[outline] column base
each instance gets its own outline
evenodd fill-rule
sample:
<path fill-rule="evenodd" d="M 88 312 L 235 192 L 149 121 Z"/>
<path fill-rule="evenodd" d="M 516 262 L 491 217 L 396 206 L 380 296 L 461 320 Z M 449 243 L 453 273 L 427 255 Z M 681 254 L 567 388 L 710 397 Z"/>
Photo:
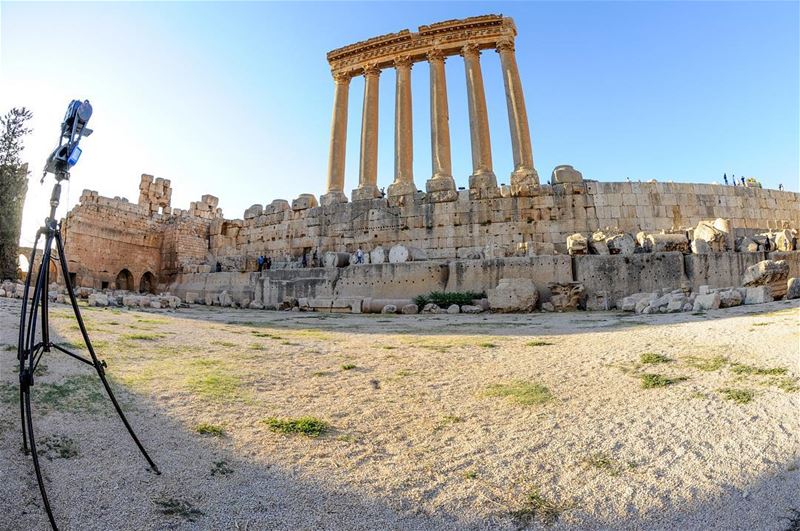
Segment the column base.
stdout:
<path fill-rule="evenodd" d="M 344 192 L 340 191 L 332 191 L 327 193 L 320 196 L 320 205 L 325 206 L 341 203 L 347 203 L 348 199 Z"/>
<path fill-rule="evenodd" d="M 480 170 L 469 177 L 470 199 L 481 199 L 499 197 L 500 193 L 495 174 L 490 170 Z"/>
<path fill-rule="evenodd" d="M 538 174 L 534 168 L 519 168 L 511 173 L 510 180 L 510 190 L 511 196 L 530 197 L 538 194 L 539 187 L 539 179 Z"/>
<path fill-rule="evenodd" d="M 448 175 L 437 174 L 426 182 L 426 190 L 427 194 L 426 199 L 430 202 L 447 202 L 456 201 L 458 197 L 458 193 L 456 189 L 455 182 L 452 176 Z"/>
<path fill-rule="evenodd" d="M 381 193 L 377 186 L 373 185 L 369 185 L 352 190 L 351 197 L 352 201 L 377 199 L 382 197 Z"/>
<path fill-rule="evenodd" d="M 417 191 L 416 185 L 412 182 L 404 182 L 395 182 L 390 185 L 387 190 L 387 196 L 390 198 L 399 196 L 410 195 L 414 195 Z"/>

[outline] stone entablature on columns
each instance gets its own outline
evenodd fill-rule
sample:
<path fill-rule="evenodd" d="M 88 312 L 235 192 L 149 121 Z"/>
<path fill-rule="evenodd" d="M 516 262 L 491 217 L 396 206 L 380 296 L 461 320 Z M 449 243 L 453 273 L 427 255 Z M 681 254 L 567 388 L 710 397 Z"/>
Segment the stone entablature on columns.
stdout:
<path fill-rule="evenodd" d="M 366 65 L 375 65 L 380 68 L 391 68 L 397 56 L 408 56 L 412 62 L 426 61 L 428 52 L 438 50 L 446 56 L 458 55 L 466 44 L 472 44 L 481 49 L 494 49 L 499 41 L 510 38 L 514 39 L 517 33 L 513 20 L 499 15 L 486 15 L 459 20 L 452 20 L 424 26 L 420 26 L 416 34 L 406 30 L 373 38 L 334 50 L 326 54 L 333 73 L 347 73 L 358 76 Z"/>

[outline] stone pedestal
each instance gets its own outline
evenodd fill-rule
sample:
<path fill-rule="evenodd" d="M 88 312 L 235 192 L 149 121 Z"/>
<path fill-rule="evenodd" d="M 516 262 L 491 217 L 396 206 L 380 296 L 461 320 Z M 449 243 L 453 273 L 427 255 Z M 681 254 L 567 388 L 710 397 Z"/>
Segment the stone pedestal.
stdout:
<path fill-rule="evenodd" d="M 512 172 L 510 179 L 511 196 L 518 196 L 527 197 L 536 195 L 540 187 L 538 174 L 535 169 L 522 168 Z"/>
<path fill-rule="evenodd" d="M 415 194 L 417 190 L 415 184 L 412 182 L 404 181 L 399 182 L 395 182 L 388 187 L 387 192 L 387 196 L 391 198 L 399 196 L 411 195 Z"/>
<path fill-rule="evenodd" d="M 327 193 L 320 196 L 320 205 L 324 206 L 341 203 L 348 203 L 348 198 L 344 193 L 340 191 L 333 191 Z"/>
<path fill-rule="evenodd" d="M 427 200 L 430 202 L 445 202 L 456 201 L 458 197 L 454 179 L 450 176 L 437 176 L 427 181 L 426 184 Z"/>
<path fill-rule="evenodd" d="M 381 193 L 376 185 L 366 185 L 353 190 L 351 196 L 352 201 L 365 200 L 369 200 L 376 199 L 381 197 Z"/>

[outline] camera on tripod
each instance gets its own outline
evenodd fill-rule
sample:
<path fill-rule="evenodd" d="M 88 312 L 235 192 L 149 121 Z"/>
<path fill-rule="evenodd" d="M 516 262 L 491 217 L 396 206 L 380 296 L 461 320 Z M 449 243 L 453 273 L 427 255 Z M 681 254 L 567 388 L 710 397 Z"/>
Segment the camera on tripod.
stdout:
<path fill-rule="evenodd" d="M 64 119 L 61 125 L 61 134 L 58 145 L 48 158 L 45 166 L 44 173 L 53 173 L 58 181 L 67 178 L 69 171 L 78 161 L 82 152 L 79 146 L 80 139 L 85 136 L 89 136 L 93 131 L 86 126 L 92 114 L 92 107 L 88 100 L 81 101 L 73 99 L 68 106 Z"/>

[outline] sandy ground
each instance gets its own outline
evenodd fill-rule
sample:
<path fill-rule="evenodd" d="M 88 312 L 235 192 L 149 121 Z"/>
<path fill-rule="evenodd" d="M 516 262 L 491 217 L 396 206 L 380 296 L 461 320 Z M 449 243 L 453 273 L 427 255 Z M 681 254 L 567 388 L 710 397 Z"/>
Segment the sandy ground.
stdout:
<path fill-rule="evenodd" d="M 51 504 L 61 529 L 592 529 L 799 529 L 800 520 L 800 302 L 793 301 L 715 311 L 700 315 L 631 316 L 613 313 L 430 316 L 346 315 L 191 308 L 172 312 L 84 309 L 90 333 L 132 424 L 164 474 L 151 473 L 110 406 L 90 368 L 58 353 L 47 354 L 33 390 L 35 427 Z M 30 458 L 21 452 L 15 351 L 19 302 L 0 298 L 0 529 L 47 529 Z M 311 415 L 329 423 L 330 430 L 317 438 L 273 432 L 264 419 Z M 491 387 L 515 382 L 546 386 L 551 399 L 539 404 L 518 404 L 509 397 L 492 396 Z M 52 323 L 58 342 L 77 343 L 80 338 L 67 306 L 54 306 Z M 664 388 L 643 388 L 641 378 L 649 372 L 677 380 Z M 728 399 L 723 388 L 753 392 L 747 404 Z M 223 429 L 223 436 L 201 435 L 196 427 L 204 422 Z M 639 362 L 643 353 L 660 354 L 672 361 L 650 365 Z"/>

